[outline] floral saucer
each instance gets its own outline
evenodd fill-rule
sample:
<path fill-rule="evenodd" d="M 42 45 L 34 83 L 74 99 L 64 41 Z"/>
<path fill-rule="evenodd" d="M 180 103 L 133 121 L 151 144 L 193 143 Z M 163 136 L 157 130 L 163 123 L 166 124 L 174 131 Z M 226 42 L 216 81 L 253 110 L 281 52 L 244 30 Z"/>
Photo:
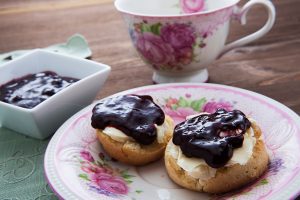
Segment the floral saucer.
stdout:
<path fill-rule="evenodd" d="M 221 195 L 211 195 L 189 191 L 178 186 L 169 179 L 162 160 L 143 167 L 135 167 L 122 164 L 107 156 L 96 138 L 95 130 L 90 125 L 91 112 L 94 104 L 87 107 L 76 114 L 66 122 L 55 134 L 49 144 L 45 156 L 44 166 L 46 177 L 50 185 L 59 198 L 70 200 L 100 199 L 105 200 L 121 199 L 136 200 L 150 200 L 159 199 L 163 200 L 200 199 L 284 199 L 295 198 L 300 192 L 300 158 L 297 154 L 300 150 L 300 117 L 285 106 L 265 96 L 245 90 L 227 86 L 212 84 L 166 84 L 137 88 L 117 94 L 146 94 L 151 95 L 167 114 L 171 116 L 177 123 L 184 120 L 186 116 L 200 112 L 214 112 L 217 108 L 222 107 L 228 110 L 239 109 L 259 123 L 261 127 L 270 158 L 270 162 L 267 172 L 255 182 L 234 192 Z"/>

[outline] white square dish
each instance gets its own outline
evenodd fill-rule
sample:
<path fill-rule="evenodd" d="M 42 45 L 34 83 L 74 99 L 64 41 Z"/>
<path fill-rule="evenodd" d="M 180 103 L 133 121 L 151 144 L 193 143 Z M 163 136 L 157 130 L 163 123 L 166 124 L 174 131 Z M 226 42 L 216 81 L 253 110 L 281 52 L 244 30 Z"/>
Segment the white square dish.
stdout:
<path fill-rule="evenodd" d="M 61 124 L 73 114 L 92 102 L 102 87 L 108 76 L 111 70 L 111 68 L 107 65 L 84 59 L 53 53 L 38 49 L 33 51 L 30 53 L 5 64 L 0 67 L 0 86 L 14 79 L 22 77 L 26 75 L 38 73 L 44 71 L 52 71 L 57 73 L 58 75 L 80 79 L 80 80 L 74 83 L 33 108 L 29 109 L 20 107 L 0 101 L 0 125 L 8 128 L 28 136 L 40 139 L 46 138 L 53 134 Z"/>

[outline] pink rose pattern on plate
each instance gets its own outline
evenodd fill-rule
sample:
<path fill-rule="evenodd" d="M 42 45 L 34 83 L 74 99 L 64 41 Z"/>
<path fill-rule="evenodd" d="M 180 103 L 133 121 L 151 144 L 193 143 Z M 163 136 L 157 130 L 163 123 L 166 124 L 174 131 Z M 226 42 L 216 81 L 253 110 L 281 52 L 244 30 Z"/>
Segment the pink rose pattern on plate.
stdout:
<path fill-rule="evenodd" d="M 165 100 L 165 105 L 161 106 L 163 107 L 165 112 L 174 119 L 176 123 L 177 123 L 181 122 L 185 120 L 187 116 L 192 115 L 194 115 L 201 112 L 206 112 L 211 113 L 215 112 L 218 108 L 223 108 L 228 111 L 233 110 L 234 101 L 233 103 L 221 99 L 219 100 L 211 99 L 209 102 L 205 97 L 198 99 L 191 99 L 191 94 L 185 94 L 185 96 L 184 97 L 174 98 L 170 97 L 166 99 Z"/>
<path fill-rule="evenodd" d="M 129 32 L 135 46 L 136 46 L 137 50 L 145 61 L 151 64 L 156 69 L 168 69 L 181 70 L 185 64 L 186 65 L 190 64 L 193 62 L 198 62 L 194 53 L 195 48 L 204 48 L 205 46 L 204 40 L 207 36 L 207 33 L 197 33 L 195 29 L 192 25 L 192 23 L 164 23 L 166 24 L 158 23 L 150 24 L 146 21 L 139 23 L 135 23 L 133 27 Z"/>
<path fill-rule="evenodd" d="M 183 13 L 192 13 L 199 12 L 204 10 L 205 2 L 204 0 L 180 0 L 180 7 Z"/>
<path fill-rule="evenodd" d="M 207 102 L 203 107 L 203 112 L 213 113 L 219 108 L 223 108 L 228 111 L 233 110 L 233 106 L 232 103 L 231 103 L 227 101 L 222 100 L 218 101 L 219 102 L 212 100 L 214 101 Z"/>
<path fill-rule="evenodd" d="M 80 167 L 82 172 L 77 176 L 87 182 L 88 187 L 89 186 L 90 190 L 107 196 L 114 197 L 120 197 L 123 195 L 127 195 L 129 191 L 128 184 L 132 183 L 133 175 L 128 174 L 128 170 L 122 170 L 118 168 L 114 168 L 110 166 L 111 159 L 106 157 L 101 151 L 98 155 L 99 158 L 97 160 L 92 156 L 90 152 L 86 150 L 82 150 L 80 153 L 80 159 L 79 157 Z M 140 190 L 134 192 L 139 193 L 142 191 Z"/>

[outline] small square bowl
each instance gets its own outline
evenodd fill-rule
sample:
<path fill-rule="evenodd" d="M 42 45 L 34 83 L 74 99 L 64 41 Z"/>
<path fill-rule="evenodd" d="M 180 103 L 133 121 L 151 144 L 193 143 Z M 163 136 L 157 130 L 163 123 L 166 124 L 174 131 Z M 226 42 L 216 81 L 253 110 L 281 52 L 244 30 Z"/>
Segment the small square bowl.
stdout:
<path fill-rule="evenodd" d="M 61 76 L 65 76 L 80 79 L 80 80 L 74 83 L 33 108 L 32 109 L 28 109 L 20 107 L 0 101 L 0 125 L 34 138 L 45 139 L 54 133 L 62 123 L 75 113 L 92 102 L 102 87 L 108 76 L 111 70 L 111 68 L 107 65 L 66 55 L 62 55 L 37 49 L 28 54 L 7 63 L 0 67 L 0 85 L 3 85 L 13 79 L 22 77 L 29 74 L 33 74 L 44 71 L 52 71 Z"/>

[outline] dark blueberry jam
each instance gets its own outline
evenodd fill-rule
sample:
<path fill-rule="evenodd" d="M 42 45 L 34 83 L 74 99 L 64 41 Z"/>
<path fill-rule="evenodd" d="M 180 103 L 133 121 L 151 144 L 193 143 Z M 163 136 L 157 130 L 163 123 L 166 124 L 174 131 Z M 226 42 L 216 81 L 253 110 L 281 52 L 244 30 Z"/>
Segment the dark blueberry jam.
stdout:
<path fill-rule="evenodd" d="M 164 121 L 165 117 L 163 110 L 157 105 L 153 101 L 152 97 L 147 95 L 143 96 L 133 95 L 125 95 L 123 96 L 118 96 L 110 98 L 104 99 L 93 108 L 92 122 L 92 126 L 97 129 L 104 129 L 108 126 L 113 127 L 123 132 L 127 135 L 135 139 L 139 143 L 144 145 L 148 145 L 154 142 L 157 138 L 157 134 L 155 125 L 162 125 Z"/>
<path fill-rule="evenodd" d="M 244 134 L 251 125 L 250 121 L 246 118 L 245 114 L 238 110 L 229 111 L 229 112 L 223 109 L 218 109 L 214 114 L 202 114 L 187 120 L 177 125 L 174 130 L 173 141 L 174 145 L 179 145 L 184 155 L 188 157 L 197 157 L 205 160 L 208 165 L 214 168 L 219 168 L 225 166 L 226 164 L 232 157 L 234 148 L 238 148 L 242 146 L 244 138 Z"/>
<path fill-rule="evenodd" d="M 67 77 L 62 77 L 58 75 L 54 72 L 48 71 L 44 71 L 46 72 L 42 72 L 35 74 L 30 74 L 13 80 L 1 86 L 0 87 L 0 100 L 4 102 L 25 108 L 32 108 L 36 106 L 50 97 L 67 87 L 74 82 L 78 81 L 78 79 Z"/>

